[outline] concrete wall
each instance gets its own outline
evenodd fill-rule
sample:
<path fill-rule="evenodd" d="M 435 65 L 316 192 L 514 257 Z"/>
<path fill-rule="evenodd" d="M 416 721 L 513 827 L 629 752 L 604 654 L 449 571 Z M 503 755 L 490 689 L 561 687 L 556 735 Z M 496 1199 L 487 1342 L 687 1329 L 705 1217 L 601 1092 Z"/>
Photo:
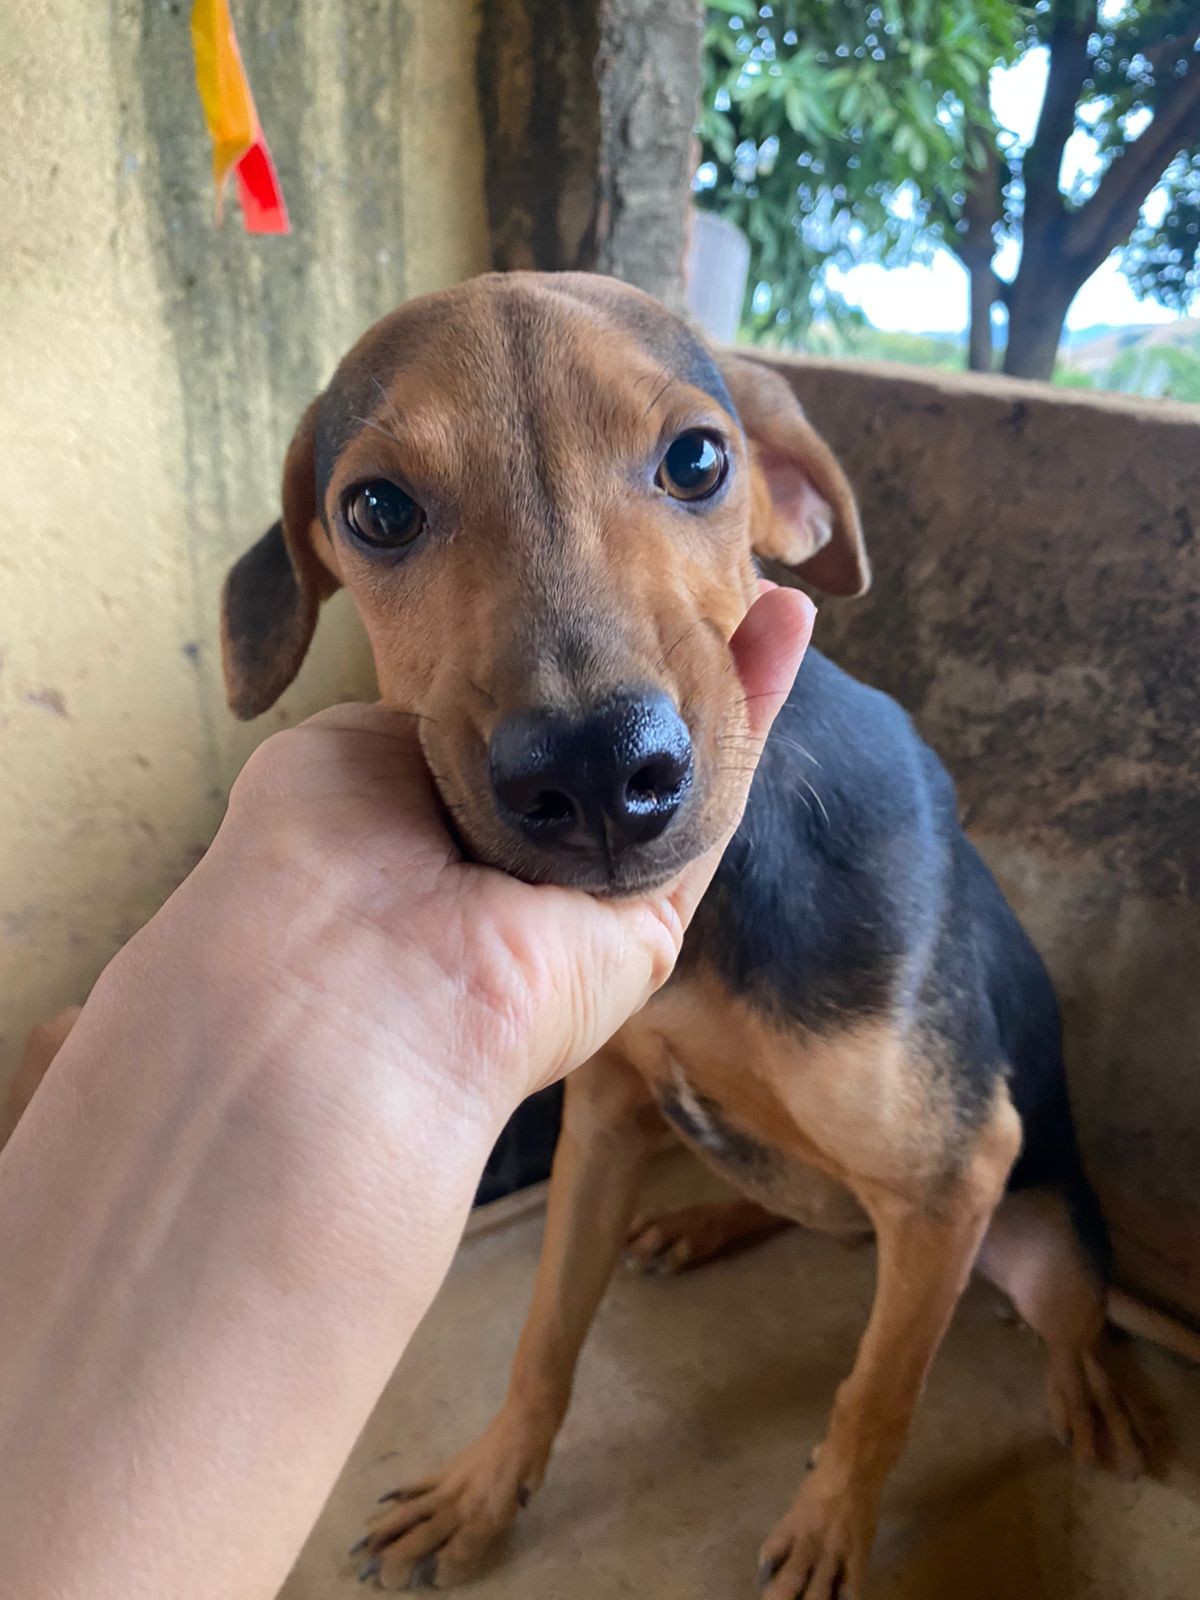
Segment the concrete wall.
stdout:
<path fill-rule="evenodd" d="M 1117 1229 L 1121 1261 L 1137 1280 L 1200 1315 L 1200 408 L 1092 397 L 1009 381 L 930 376 L 894 367 L 781 363 L 813 419 L 835 446 L 860 494 L 877 580 L 864 602 L 823 607 L 816 640 L 850 670 L 897 696 L 954 772 L 968 825 L 1049 961 L 1063 999 L 1072 1083 L 1091 1171 Z"/>
<path fill-rule="evenodd" d="M 152 912 L 200 854 L 220 817 L 227 787 L 255 740 L 324 703 L 373 690 L 367 650 L 346 603 L 335 598 L 299 682 L 263 723 L 240 728 L 224 709 L 217 656 L 216 597 L 228 562 L 275 517 L 281 456 L 298 414 L 352 338 L 398 301 L 487 266 L 481 142 L 475 104 L 475 0 L 262 0 L 234 5 L 244 55 L 292 215 L 291 237 L 249 240 L 234 217 L 214 230 L 207 141 L 193 84 L 186 3 L 17 0 L 0 29 L 0 71 L 11 135 L 0 146 L 0 526 L 0 1079 L 11 1066 L 27 1025 L 83 995 L 111 952 Z"/>

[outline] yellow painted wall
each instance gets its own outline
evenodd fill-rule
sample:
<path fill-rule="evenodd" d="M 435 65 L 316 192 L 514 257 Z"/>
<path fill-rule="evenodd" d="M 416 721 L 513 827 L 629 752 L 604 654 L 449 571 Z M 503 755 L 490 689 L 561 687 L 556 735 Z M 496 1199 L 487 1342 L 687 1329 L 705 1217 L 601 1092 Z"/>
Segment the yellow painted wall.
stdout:
<path fill-rule="evenodd" d="M 486 266 L 481 147 L 474 92 L 476 0 L 233 0 L 243 50 L 292 215 L 291 237 L 249 240 L 233 214 L 222 233 L 214 230 L 207 144 L 192 81 L 187 4 L 144 6 L 131 0 L 17 0 L 0 31 L 0 74 L 10 135 L 0 149 L 0 1081 L 11 1070 L 27 1027 L 85 994 L 99 969 L 190 868 L 215 830 L 232 777 L 260 737 L 330 701 L 373 692 L 368 653 L 349 606 L 331 601 L 310 660 L 277 711 L 244 728 L 223 708 L 215 604 L 225 568 L 275 518 L 281 455 L 299 412 L 356 334 L 399 301 Z"/>

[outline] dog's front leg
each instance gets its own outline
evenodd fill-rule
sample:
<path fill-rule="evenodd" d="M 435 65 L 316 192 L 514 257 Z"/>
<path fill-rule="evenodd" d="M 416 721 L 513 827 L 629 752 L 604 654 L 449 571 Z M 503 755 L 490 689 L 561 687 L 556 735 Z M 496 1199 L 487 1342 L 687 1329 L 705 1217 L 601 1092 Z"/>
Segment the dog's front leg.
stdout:
<path fill-rule="evenodd" d="M 624 1241 L 636 1205 L 642 1172 L 663 1122 L 641 1080 L 613 1046 L 574 1073 L 567 1083 L 562 1129 L 552 1170 L 543 1247 L 531 1309 L 518 1348 L 504 1405 L 483 1434 L 433 1477 L 396 1493 L 367 1536 L 364 1576 L 375 1576 L 384 1588 L 446 1587 L 467 1577 L 541 1482 L 556 1434 L 568 1405 L 577 1358 Z"/>
<path fill-rule="evenodd" d="M 810 1473 L 788 1511 L 761 1548 L 762 1600 L 857 1600 L 864 1593 L 868 1560 L 884 1481 L 901 1452 L 927 1374 L 965 1284 L 1019 1148 L 1020 1124 L 1006 1097 L 956 1172 L 911 1194 L 868 1182 L 853 1185 L 875 1226 L 878 1255 L 876 1292 L 872 1312 L 851 1373 L 837 1393 L 825 1440 Z"/>

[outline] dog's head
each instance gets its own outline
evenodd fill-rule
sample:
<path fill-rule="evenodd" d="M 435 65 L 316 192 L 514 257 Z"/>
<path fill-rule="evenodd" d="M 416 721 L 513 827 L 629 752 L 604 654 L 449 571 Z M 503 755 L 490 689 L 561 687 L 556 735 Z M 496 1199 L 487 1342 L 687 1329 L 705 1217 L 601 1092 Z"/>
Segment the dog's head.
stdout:
<path fill-rule="evenodd" d="M 447 810 L 472 854 L 530 880 L 572 883 L 599 894 L 630 893 L 660 882 L 715 840 L 729 821 L 745 752 L 746 713 L 728 642 L 756 593 L 752 551 L 785 564 L 827 594 L 859 594 L 869 577 L 854 498 L 841 469 L 780 378 L 755 363 L 715 355 L 678 319 L 646 295 L 604 277 L 520 274 L 486 276 L 403 306 L 360 340 L 304 415 L 286 457 L 281 519 L 230 571 L 223 599 L 224 659 L 230 706 L 243 719 L 265 712 L 296 675 L 314 630 L 321 600 L 344 583 L 370 634 L 383 702 L 418 715 L 421 741 Z"/>

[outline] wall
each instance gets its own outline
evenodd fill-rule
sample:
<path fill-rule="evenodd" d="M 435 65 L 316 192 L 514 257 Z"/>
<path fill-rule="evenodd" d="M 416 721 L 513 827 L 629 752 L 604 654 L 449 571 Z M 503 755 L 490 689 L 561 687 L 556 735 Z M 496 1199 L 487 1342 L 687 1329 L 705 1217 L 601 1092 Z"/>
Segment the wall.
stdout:
<path fill-rule="evenodd" d="M 292 216 L 291 237 L 249 240 L 233 217 L 215 231 L 207 142 L 192 81 L 187 5 L 178 0 L 96 5 L 89 0 L 16 0 L 0 34 L 0 72 L 10 133 L 0 148 L 0 522 L 0 760 L 0 1079 L 11 1067 L 27 1026 L 83 995 L 111 952 L 152 912 L 201 852 L 219 820 L 228 785 L 256 740 L 330 700 L 372 693 L 368 653 L 347 605 L 335 598 L 298 684 L 262 723 L 239 727 L 224 710 L 216 645 L 216 596 L 228 562 L 274 519 L 283 449 L 300 411 L 354 336 L 398 301 L 488 265 L 474 61 L 477 20 L 473 0 L 260 0 L 233 4 L 246 63 Z"/>
<path fill-rule="evenodd" d="M 781 364 L 858 487 L 877 576 L 872 593 L 861 603 L 824 606 L 816 638 L 841 664 L 899 697 L 953 770 L 969 827 L 1049 961 L 1064 1003 L 1071 1079 L 1091 1171 L 1114 1222 L 1124 1269 L 1144 1285 L 1200 1315 L 1200 409 L 1077 394 L 1011 381 L 930 376 L 899 368 L 809 362 Z"/>

